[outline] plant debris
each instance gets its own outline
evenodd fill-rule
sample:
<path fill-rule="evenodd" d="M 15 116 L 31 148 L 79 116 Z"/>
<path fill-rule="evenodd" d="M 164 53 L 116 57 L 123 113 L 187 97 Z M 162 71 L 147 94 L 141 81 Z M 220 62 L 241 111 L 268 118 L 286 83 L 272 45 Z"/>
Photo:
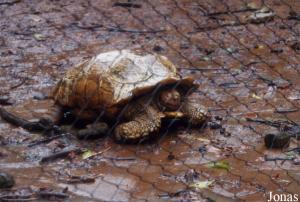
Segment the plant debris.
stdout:
<path fill-rule="evenodd" d="M 40 140 L 35 140 L 29 143 L 28 146 L 28 147 L 32 147 L 37 145 L 51 142 L 53 140 L 61 138 L 66 136 L 66 134 L 59 134 L 57 135 L 56 135 L 44 138 Z"/>
<path fill-rule="evenodd" d="M 282 108 L 278 108 L 274 111 L 277 113 L 289 113 L 296 112 L 299 110 L 296 108 L 287 108 L 289 109 Z"/>
<path fill-rule="evenodd" d="M 265 157 L 265 161 L 274 161 L 281 160 L 279 161 L 293 160 L 296 158 L 294 157 L 270 157 L 266 155 Z"/>
<path fill-rule="evenodd" d="M 46 36 L 45 36 L 41 34 L 39 34 L 37 33 L 32 36 L 38 41 L 45 41 L 47 39 Z"/>
<path fill-rule="evenodd" d="M 36 122 L 31 122 L 24 119 L 16 116 L 10 113 L 3 108 L 0 107 L 0 117 L 1 117 L 8 122 L 16 126 L 19 126 L 29 131 L 36 132 L 45 132 L 53 129 L 54 124 L 53 123 L 51 120 L 44 118 L 43 118 Z"/>
<path fill-rule="evenodd" d="M 73 153 L 77 154 L 81 154 L 83 151 L 83 149 L 77 148 L 73 148 L 69 149 L 57 152 L 48 156 L 42 158 L 40 162 L 41 163 L 45 163 L 47 162 L 56 160 L 60 158 L 64 158 L 69 156 L 69 154 Z"/>
<path fill-rule="evenodd" d="M 280 132 L 284 132 L 290 136 L 295 138 L 298 139 L 300 138 L 300 125 L 296 124 L 295 122 L 279 120 L 270 120 L 258 119 L 246 118 L 247 121 L 254 122 L 270 126 L 277 128 Z"/>
<path fill-rule="evenodd" d="M 258 24 L 268 22 L 274 19 L 275 13 L 268 8 L 266 7 L 265 7 L 261 8 L 262 9 L 256 11 L 250 15 L 246 17 L 246 20 L 251 23 Z"/>
<path fill-rule="evenodd" d="M 190 185 L 188 185 L 192 188 L 202 189 L 207 188 L 213 184 L 214 182 L 214 180 L 207 180 L 203 181 L 200 181 Z"/>
<path fill-rule="evenodd" d="M 289 134 L 282 132 L 283 133 L 275 134 L 269 134 L 265 135 L 264 139 L 265 145 L 268 148 L 284 148 L 289 146 L 291 136 Z"/>
<path fill-rule="evenodd" d="M 83 159 L 85 159 L 83 160 L 91 158 L 98 155 L 105 153 L 105 152 L 110 150 L 112 148 L 110 147 L 107 148 L 102 151 L 96 152 L 90 151 L 92 150 L 88 150 L 84 152 L 83 151 L 82 158 Z"/>
<path fill-rule="evenodd" d="M 42 190 L 36 193 L 39 197 L 39 198 L 43 199 L 47 199 L 51 198 L 52 200 L 55 199 L 65 199 L 69 197 L 69 195 L 62 192 L 59 192 L 51 191 Z"/>
<path fill-rule="evenodd" d="M 222 169 L 228 171 L 230 170 L 230 167 L 229 162 L 223 161 L 220 161 L 216 162 L 211 162 L 205 165 L 210 168 Z"/>
<path fill-rule="evenodd" d="M 113 7 L 118 7 L 133 8 L 140 8 L 142 7 L 141 4 L 134 3 L 130 2 L 115 2 L 113 5 Z"/>

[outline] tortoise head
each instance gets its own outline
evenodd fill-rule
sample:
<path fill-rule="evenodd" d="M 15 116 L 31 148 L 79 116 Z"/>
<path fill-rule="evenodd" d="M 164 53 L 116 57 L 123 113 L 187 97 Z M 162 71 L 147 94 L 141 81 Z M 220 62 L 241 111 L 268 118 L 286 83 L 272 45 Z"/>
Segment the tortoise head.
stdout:
<path fill-rule="evenodd" d="M 165 89 L 161 91 L 158 96 L 158 105 L 162 108 L 164 108 L 164 111 L 175 111 L 180 107 L 182 100 L 181 95 L 178 90 L 174 89 Z"/>

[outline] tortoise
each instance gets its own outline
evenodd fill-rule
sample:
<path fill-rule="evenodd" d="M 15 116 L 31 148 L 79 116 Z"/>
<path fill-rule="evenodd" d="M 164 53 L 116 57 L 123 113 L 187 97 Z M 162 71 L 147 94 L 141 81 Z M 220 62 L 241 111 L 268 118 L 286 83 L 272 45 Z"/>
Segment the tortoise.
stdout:
<path fill-rule="evenodd" d="M 182 119 L 189 120 L 192 125 L 201 125 L 207 116 L 207 112 L 204 107 L 197 103 L 192 103 L 187 99 L 185 95 L 189 95 L 197 86 L 191 77 L 184 77 L 180 76 L 175 66 L 167 57 L 154 53 L 143 53 L 137 50 L 117 50 L 101 53 L 94 57 L 84 61 L 67 71 L 66 75 L 58 82 L 53 93 L 53 97 L 57 105 L 71 109 L 74 114 L 83 119 L 96 119 L 102 117 L 106 117 L 110 120 L 116 120 L 113 134 L 116 140 L 137 140 L 142 138 L 146 138 L 158 133 L 163 120 L 168 119 Z"/>

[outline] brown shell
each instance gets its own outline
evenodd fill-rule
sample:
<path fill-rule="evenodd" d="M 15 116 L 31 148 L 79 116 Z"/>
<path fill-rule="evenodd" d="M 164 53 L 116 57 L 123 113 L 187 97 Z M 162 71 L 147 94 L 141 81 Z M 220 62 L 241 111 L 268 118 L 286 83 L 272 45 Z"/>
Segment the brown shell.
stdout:
<path fill-rule="evenodd" d="M 176 68 L 166 57 L 155 54 L 141 54 L 136 51 L 126 50 L 117 50 L 100 54 L 87 61 L 81 63 L 67 71 L 66 75 L 60 80 L 55 89 L 53 95 L 55 102 L 62 106 L 78 108 L 93 109 L 99 109 L 104 107 L 108 109 L 108 113 L 114 113 L 118 111 L 117 107 L 130 101 L 134 96 L 138 96 L 150 92 L 159 84 L 163 85 L 172 84 L 178 82 L 182 85 L 192 87 L 194 79 L 187 77 L 182 79 L 178 73 Z"/>

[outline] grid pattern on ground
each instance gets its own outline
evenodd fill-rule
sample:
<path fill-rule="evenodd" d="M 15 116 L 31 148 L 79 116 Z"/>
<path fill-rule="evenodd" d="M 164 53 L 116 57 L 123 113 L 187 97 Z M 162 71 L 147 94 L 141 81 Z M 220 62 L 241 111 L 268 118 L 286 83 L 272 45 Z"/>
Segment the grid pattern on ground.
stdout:
<path fill-rule="evenodd" d="M 84 200 L 88 198 L 97 201 L 151 201 L 155 200 L 228 201 L 234 200 L 249 201 L 265 201 L 271 193 L 299 194 L 300 183 L 299 154 L 286 151 L 299 146 L 299 141 L 293 138 L 289 147 L 279 150 L 269 150 L 264 147 L 263 139 L 266 133 L 276 133 L 277 128 L 247 121 L 247 118 L 274 120 L 283 120 L 300 124 L 300 43 L 299 39 L 300 27 L 300 1 L 290 0 L 171 0 L 120 1 L 102 0 L 54 1 L 6 0 L 0 3 L 0 75 L 1 95 L 7 94 L 15 100 L 11 109 L 25 117 L 38 118 L 53 110 L 51 101 L 31 101 L 41 91 L 48 91 L 71 66 L 98 53 L 111 50 L 134 49 L 166 55 L 178 68 L 181 75 L 191 75 L 200 86 L 191 96 L 192 101 L 199 102 L 209 110 L 212 117 L 221 117 L 223 130 L 183 128 L 169 130 L 160 136 L 157 141 L 147 144 L 125 145 L 115 143 L 109 137 L 92 142 L 64 141 L 64 146 L 79 145 L 95 152 L 106 151 L 91 159 L 83 160 L 78 156 L 71 161 L 63 160 L 44 165 L 35 165 L 35 160 L 58 147 L 55 143 L 29 148 L 23 145 L 40 137 L 1 121 L 0 139 L 5 145 L 0 151 L 5 156 L 0 161 L 1 169 L 11 172 L 15 176 L 18 187 L 48 187 L 59 188 L 68 187 L 71 199 Z M 60 179 L 66 176 L 87 174 L 95 176 L 95 182 L 88 184 L 70 184 Z M 202 189 L 192 187 L 196 182 L 212 182 L 209 187 Z M 223 162 L 223 169 L 209 166 L 211 162 Z M 285 158 L 293 156 L 293 160 L 269 160 L 276 157 Z M 264 14 L 272 17 L 259 17 Z"/>

